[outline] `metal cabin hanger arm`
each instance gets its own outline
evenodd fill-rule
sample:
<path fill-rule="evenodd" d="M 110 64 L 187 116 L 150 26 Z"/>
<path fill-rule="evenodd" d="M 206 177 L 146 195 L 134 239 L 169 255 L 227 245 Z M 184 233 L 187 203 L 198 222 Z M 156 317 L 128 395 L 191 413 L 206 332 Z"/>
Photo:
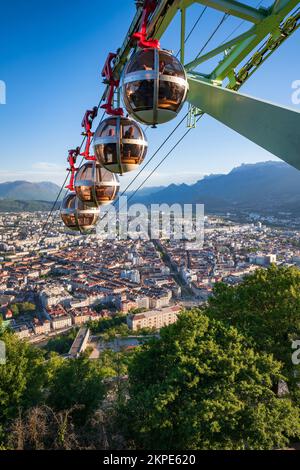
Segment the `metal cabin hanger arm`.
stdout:
<path fill-rule="evenodd" d="M 113 60 L 116 58 L 117 54 L 113 53 L 109 53 L 106 61 L 102 71 L 102 75 L 105 79 L 104 82 L 108 84 L 108 89 L 106 97 L 106 103 L 100 107 L 103 109 L 105 109 L 106 113 L 113 116 L 123 116 L 123 110 L 121 107 L 117 108 L 113 108 L 113 101 L 114 97 L 115 89 L 119 87 L 119 80 L 115 80 L 113 72 L 112 65 Z"/>
<path fill-rule="evenodd" d="M 87 110 L 85 114 L 81 125 L 84 129 L 84 131 L 82 135 L 86 136 L 86 143 L 84 152 L 79 155 L 83 156 L 86 160 L 90 160 L 95 161 L 95 156 L 91 156 L 90 153 L 90 149 L 92 138 L 94 134 L 91 130 L 94 119 L 97 117 L 98 113 L 98 109 L 96 106 L 91 110 Z"/>
<path fill-rule="evenodd" d="M 143 6 L 143 11 L 141 23 L 141 27 L 140 31 L 136 32 L 132 35 L 132 39 L 138 41 L 138 47 L 143 48 L 151 48 L 158 49 L 160 48 L 160 44 L 159 40 L 150 38 L 152 39 L 147 40 L 147 32 L 148 20 L 150 16 L 155 10 L 157 6 L 157 0 L 145 0 Z"/>
<path fill-rule="evenodd" d="M 66 170 L 71 173 L 70 174 L 70 181 L 68 185 L 67 184 L 66 189 L 69 189 L 70 191 L 74 191 L 74 183 L 75 175 L 78 169 L 76 166 L 76 160 L 78 156 L 80 153 L 80 148 L 78 147 L 75 149 L 69 150 L 68 155 L 68 160 L 70 167 Z"/>

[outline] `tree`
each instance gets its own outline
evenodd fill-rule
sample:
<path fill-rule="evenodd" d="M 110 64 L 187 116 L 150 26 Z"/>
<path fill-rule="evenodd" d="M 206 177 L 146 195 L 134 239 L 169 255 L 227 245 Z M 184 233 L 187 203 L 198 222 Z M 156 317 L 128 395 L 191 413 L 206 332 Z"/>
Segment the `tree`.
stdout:
<path fill-rule="evenodd" d="M 48 352 L 52 352 L 50 351 L 56 352 L 59 354 L 67 354 L 69 351 L 75 339 L 78 332 L 78 328 L 76 328 L 71 330 L 66 334 L 62 334 L 49 339 L 49 340 L 45 346 L 45 350 Z"/>
<path fill-rule="evenodd" d="M 83 354 L 78 358 L 65 360 L 60 363 L 54 373 L 49 384 L 49 392 L 48 403 L 56 410 L 66 410 L 78 405 L 81 409 L 76 414 L 84 421 L 90 414 L 95 411 L 103 399 L 105 394 L 105 389 L 103 384 L 103 380 L 105 373 L 96 361 L 92 361 Z"/>
<path fill-rule="evenodd" d="M 95 414 L 105 395 L 106 390 L 102 379 L 113 374 L 112 370 L 102 366 L 101 362 L 90 360 L 84 355 L 74 360 L 64 359 L 53 352 L 48 353 L 47 360 L 45 360 L 45 352 L 25 342 L 21 341 L 10 331 L 1 329 L 0 323 L 0 340 L 6 344 L 6 364 L 0 366 L 0 447 L 7 448 L 14 447 L 39 448 L 39 446 L 62 448 L 70 445 L 70 439 L 65 438 L 70 428 L 69 424 L 72 417 L 72 426 L 76 425 L 78 429 L 88 421 Z M 59 434 L 55 442 L 48 439 L 49 433 L 53 436 L 51 427 L 56 420 Z M 12 445 L 9 440 L 12 423 L 14 423 L 17 438 Z M 38 435 L 48 422 L 49 429 L 45 429 L 44 438 Z M 29 437 L 23 433 L 24 429 L 31 433 Z M 53 411 L 52 421 L 48 418 Z M 43 411 L 48 406 L 46 416 Z M 25 440 L 22 444 L 22 434 Z"/>
<path fill-rule="evenodd" d="M 206 313 L 212 318 L 220 319 L 230 325 L 236 326 L 243 334 L 247 336 L 254 346 L 260 350 L 273 354 L 275 358 L 283 363 L 285 372 L 288 377 L 290 386 L 295 385 L 295 367 L 292 363 L 291 357 L 292 353 L 292 340 L 300 338 L 300 271 L 294 267 L 277 267 L 273 264 L 269 269 L 257 269 L 254 274 L 247 276 L 242 284 L 233 287 L 220 283 L 215 286 L 214 294 L 210 299 Z"/>
<path fill-rule="evenodd" d="M 126 324 L 126 316 L 122 315 L 117 315 L 111 318 L 104 318 L 94 321 L 89 321 L 87 325 L 90 329 L 93 334 L 105 332 L 107 330 L 123 324 Z"/>
<path fill-rule="evenodd" d="M 16 304 L 11 304 L 9 308 L 13 314 L 14 317 L 18 316 L 20 312 L 19 311 L 18 305 Z"/>
<path fill-rule="evenodd" d="M 36 309 L 36 307 L 34 303 L 28 302 L 24 302 L 19 304 L 18 303 L 19 309 L 21 312 L 34 312 Z"/>
<path fill-rule="evenodd" d="M 9 308 L 12 312 L 14 316 L 17 316 L 21 314 L 22 313 L 31 313 L 35 311 L 36 309 L 36 307 L 34 303 L 28 302 L 18 302 L 20 303 L 15 303 L 10 305 Z"/>
<path fill-rule="evenodd" d="M 226 326 L 221 322 L 209 318 L 197 308 L 180 315 L 177 323 L 161 330 L 161 338 L 148 341 L 134 358 L 129 368 L 129 400 L 120 407 L 118 423 L 122 423 L 123 431 L 130 445 L 137 448 L 166 450 L 203 449 L 268 449 L 284 446 L 300 432 L 299 421 L 299 411 L 288 398 L 278 398 L 273 391 L 273 385 L 282 377 L 279 363 L 269 355 L 256 352 L 248 346 L 247 341 L 235 328 Z"/>
<path fill-rule="evenodd" d="M 5 342 L 6 348 L 6 364 L 0 367 L 0 424 L 3 425 L 10 419 L 15 417 L 19 408 L 27 408 L 37 403 L 42 399 L 44 382 L 46 376 L 44 366 L 44 355 L 39 349 L 31 347 L 29 344 L 19 341 L 17 337 L 12 333 L 8 331 L 0 331 L 0 340 Z"/>
<path fill-rule="evenodd" d="M 106 377 L 118 377 L 127 375 L 128 370 L 128 366 L 130 363 L 134 355 L 134 350 L 128 350 L 130 351 L 123 350 L 116 352 L 110 349 L 107 349 L 102 351 L 100 355 L 98 360 L 100 365 L 103 372 L 105 371 Z"/>

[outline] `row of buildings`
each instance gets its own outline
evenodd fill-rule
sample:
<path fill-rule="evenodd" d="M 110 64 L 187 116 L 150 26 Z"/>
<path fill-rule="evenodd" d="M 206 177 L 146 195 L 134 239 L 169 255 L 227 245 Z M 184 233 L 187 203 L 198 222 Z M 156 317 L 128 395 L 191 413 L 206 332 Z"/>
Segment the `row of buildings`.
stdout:
<path fill-rule="evenodd" d="M 221 281 L 230 284 L 240 283 L 244 276 L 263 266 L 273 263 L 300 266 L 300 244 L 298 231 L 263 226 L 261 222 L 242 223 L 234 222 L 225 217 L 205 217 L 204 245 L 198 249 L 191 249 L 184 240 L 105 240 L 96 234 L 86 236 L 65 233 L 59 218 L 54 218 L 46 238 L 40 238 L 46 214 L 38 213 L 0 214 L 0 309 L 4 320 L 10 324 L 21 337 L 45 335 L 101 318 L 115 315 L 118 311 L 128 316 L 128 324 L 133 328 L 154 326 L 158 328 L 168 319 L 172 322 L 177 318 L 178 304 L 184 301 L 186 296 L 191 296 L 199 303 L 206 300 L 213 290 L 215 283 Z M 35 312 L 16 315 L 10 310 L 10 306 L 19 302 L 33 302 L 36 307 Z M 143 310 L 138 317 L 131 312 Z"/>

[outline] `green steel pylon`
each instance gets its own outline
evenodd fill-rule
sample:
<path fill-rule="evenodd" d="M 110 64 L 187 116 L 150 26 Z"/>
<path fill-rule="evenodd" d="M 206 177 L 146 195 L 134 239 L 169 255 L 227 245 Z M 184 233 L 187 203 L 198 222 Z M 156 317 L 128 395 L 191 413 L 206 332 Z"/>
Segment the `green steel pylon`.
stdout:
<path fill-rule="evenodd" d="M 245 95 L 238 92 L 216 86 L 201 80 L 189 77 L 189 88 L 188 100 L 192 105 L 200 108 L 206 113 L 213 117 L 227 126 L 298 169 L 300 169 L 300 112 L 296 110 L 281 106 L 262 100 Z"/>

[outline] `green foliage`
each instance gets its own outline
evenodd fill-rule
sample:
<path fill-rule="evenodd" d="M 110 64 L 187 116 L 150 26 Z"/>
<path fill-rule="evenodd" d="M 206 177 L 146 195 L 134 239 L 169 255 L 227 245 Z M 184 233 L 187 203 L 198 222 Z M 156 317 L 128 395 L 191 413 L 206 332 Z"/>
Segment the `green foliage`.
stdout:
<path fill-rule="evenodd" d="M 102 370 L 105 371 L 106 376 L 110 377 L 123 376 L 127 375 L 129 366 L 133 358 L 135 353 L 133 350 L 127 351 L 116 352 L 112 350 L 108 349 L 101 352 L 99 359 L 99 364 Z"/>
<path fill-rule="evenodd" d="M 19 307 L 19 310 L 22 312 L 32 312 L 36 310 L 36 307 L 34 303 L 28 302 L 18 303 Z"/>
<path fill-rule="evenodd" d="M 0 327 L 0 339 L 6 343 L 7 363 L 0 366 L 0 448 L 94 448 L 111 445 L 115 437 L 127 447 L 170 450 L 199 449 L 270 449 L 288 446 L 289 442 L 299 440 L 300 389 L 293 384 L 294 370 L 291 361 L 291 340 L 300 336 L 300 272 L 295 268 L 278 268 L 273 266 L 266 270 L 258 270 L 239 286 L 231 287 L 220 284 L 216 286 L 213 297 L 203 309 L 192 309 L 181 314 L 176 324 L 163 328 L 159 338 L 140 339 L 146 344 L 133 350 L 116 352 L 110 350 L 102 351 L 98 360 L 90 360 L 87 353 L 74 360 L 64 359 L 53 351 L 66 352 L 77 332 L 73 331 L 66 336 L 51 340 L 44 351 L 18 339 L 11 331 Z M 126 337 L 129 333 L 125 316 L 119 315 L 111 319 L 104 319 L 88 324 L 93 334 L 100 334 L 103 340 L 110 341 L 118 335 Z M 275 392 L 279 379 L 285 380 L 288 375 L 292 395 L 280 399 Z M 110 408 L 100 409 L 104 398 L 109 398 Z M 111 416 L 115 417 L 116 428 L 111 430 Z M 128 383 L 115 377 L 129 376 Z M 145 330 L 137 334 L 149 334 L 153 331 Z M 32 307 L 22 305 L 28 312 Z M 19 311 L 19 304 L 14 304 Z"/>
<path fill-rule="evenodd" d="M 5 342 L 6 348 L 6 365 L 0 365 L 0 425 L 4 423 L 15 416 L 19 408 L 27 408 L 42 400 L 43 388 L 45 382 L 46 376 L 44 357 L 43 352 L 30 346 L 29 344 L 19 341 L 16 336 L 8 331 L 2 331 L 0 334 L 0 340 Z"/>
<path fill-rule="evenodd" d="M 77 359 L 72 359 L 64 360 L 57 369 L 49 385 L 49 393 L 48 402 L 50 406 L 57 410 L 65 410 L 71 408 L 75 405 L 81 407 L 80 414 L 81 419 L 86 419 L 89 414 L 98 407 L 104 397 L 105 390 L 102 381 L 105 375 L 97 361 L 92 361 L 83 354 Z"/>
<path fill-rule="evenodd" d="M 108 329 L 104 331 L 101 336 L 104 341 L 109 342 L 113 340 L 118 336 L 127 337 L 130 333 L 130 331 L 127 325 L 128 324 L 123 323 L 121 324 L 116 326 Z"/>
<path fill-rule="evenodd" d="M 17 317 L 20 313 L 19 309 L 17 304 L 13 304 L 9 306 L 9 308 L 11 311 L 14 317 Z"/>
<path fill-rule="evenodd" d="M 134 332 L 134 335 L 139 336 L 146 336 L 155 334 L 158 331 L 153 327 L 154 328 L 145 327 L 143 328 L 141 328 Z"/>
<path fill-rule="evenodd" d="M 147 309 L 145 308 L 134 308 L 132 309 L 128 312 L 134 315 L 142 313 L 147 311 Z"/>
<path fill-rule="evenodd" d="M 114 327 L 116 327 L 123 324 L 126 324 L 126 316 L 122 315 L 118 315 L 111 318 L 105 319 L 107 318 L 100 319 L 96 321 L 90 321 L 87 326 L 90 328 L 92 334 L 101 333 L 105 332 L 105 331 Z"/>
<path fill-rule="evenodd" d="M 216 285 L 213 296 L 210 300 L 206 312 L 210 317 L 222 320 L 227 324 L 235 326 L 246 335 L 257 349 L 273 354 L 275 358 L 283 363 L 285 372 L 289 378 L 291 387 L 294 380 L 294 368 L 291 359 L 292 351 L 291 344 L 293 340 L 300 338 L 300 271 L 294 267 L 277 267 L 273 265 L 268 269 L 259 269 L 253 274 L 246 277 L 243 283 L 235 287 L 231 287 L 221 283 Z"/>
<path fill-rule="evenodd" d="M 78 330 L 79 329 L 72 329 L 66 334 L 62 334 L 54 337 L 50 339 L 44 348 L 48 353 L 51 352 L 55 352 L 59 354 L 66 354 L 68 353 L 73 342 L 77 334 Z"/>
<path fill-rule="evenodd" d="M 84 421 L 91 412 L 96 410 L 104 396 L 103 378 L 108 375 L 105 370 L 101 370 L 101 364 L 96 361 L 90 361 L 85 355 L 76 360 L 65 360 L 53 353 L 49 354 L 48 360 L 46 360 L 44 351 L 18 339 L 11 331 L 0 331 L 0 340 L 5 342 L 6 348 L 6 365 L 0 365 L 0 445 L 5 444 L 4 440 L 7 436 L 5 430 L 13 418 L 17 419 L 19 412 L 24 412 L 30 408 L 45 404 L 51 405 L 53 409 L 58 411 L 71 409 L 74 405 L 79 406 L 77 417 Z"/>
<path fill-rule="evenodd" d="M 105 303 L 101 303 L 97 305 L 94 306 L 95 311 L 99 313 L 100 312 L 103 310 L 110 310 L 115 311 L 115 304 L 112 302 L 109 302 Z"/>
<path fill-rule="evenodd" d="M 9 308 L 12 312 L 15 317 L 21 314 L 23 314 L 35 312 L 36 308 L 35 304 L 34 304 L 30 302 L 20 302 L 18 303 L 14 303 L 9 306 Z"/>
<path fill-rule="evenodd" d="M 280 365 L 268 355 L 256 352 L 248 346 L 246 339 L 233 327 L 229 327 L 218 321 L 210 319 L 199 310 L 195 309 L 181 314 L 177 323 L 161 330 L 161 338 L 148 341 L 142 348 L 141 352 L 135 355 L 129 369 L 129 401 L 119 409 L 125 435 L 132 446 L 145 449 L 175 450 L 194 449 L 268 449 L 285 446 L 291 437 L 299 435 L 299 411 L 294 407 L 289 399 L 281 399 L 276 396 L 272 389 L 281 376 Z"/>

